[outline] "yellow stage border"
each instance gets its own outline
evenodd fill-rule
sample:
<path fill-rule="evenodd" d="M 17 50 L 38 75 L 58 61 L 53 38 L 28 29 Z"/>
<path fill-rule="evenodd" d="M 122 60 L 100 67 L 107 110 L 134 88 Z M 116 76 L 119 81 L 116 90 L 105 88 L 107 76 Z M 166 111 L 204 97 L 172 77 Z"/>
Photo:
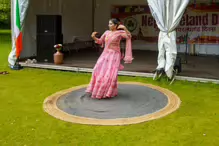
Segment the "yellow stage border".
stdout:
<path fill-rule="evenodd" d="M 124 125 L 135 124 L 161 118 L 175 111 L 179 108 L 181 103 L 180 99 L 176 94 L 171 91 L 167 89 L 161 88 L 161 87 L 149 84 L 140 83 L 136 82 L 119 82 L 119 84 L 125 84 L 138 85 L 145 86 L 149 88 L 154 89 L 161 92 L 162 93 L 168 98 L 168 104 L 163 108 L 156 112 L 149 114 L 137 117 L 124 118 L 112 119 L 103 119 L 89 118 L 72 115 L 69 114 L 59 109 L 56 104 L 58 99 L 62 96 L 71 92 L 88 86 L 89 85 L 84 85 L 78 86 L 58 92 L 46 98 L 43 104 L 43 108 L 45 112 L 46 112 L 50 115 L 58 119 L 68 122 L 81 124 L 96 125 Z"/>

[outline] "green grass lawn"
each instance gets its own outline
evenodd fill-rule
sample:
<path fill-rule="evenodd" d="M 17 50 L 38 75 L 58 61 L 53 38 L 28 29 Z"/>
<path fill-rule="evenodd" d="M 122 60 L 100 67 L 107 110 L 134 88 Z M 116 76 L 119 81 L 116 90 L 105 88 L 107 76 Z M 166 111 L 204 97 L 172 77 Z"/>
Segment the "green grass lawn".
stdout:
<path fill-rule="evenodd" d="M 44 99 L 51 94 L 60 90 L 83 84 L 89 83 L 90 74 L 80 74 L 68 72 L 42 70 L 34 69 L 26 69 L 19 71 L 11 71 L 7 66 L 7 58 L 10 51 L 10 42 L 7 38 L 0 42 L 0 71 L 6 70 L 11 73 L 8 75 L 0 75 L 0 146 L 78 146 L 76 145 L 85 146 L 215 146 L 219 145 L 219 85 L 177 81 L 170 87 L 166 81 L 156 82 L 152 81 L 152 79 L 144 78 L 118 77 L 120 81 L 131 81 L 155 84 L 169 89 L 179 95 L 182 101 L 181 107 L 176 112 L 161 119 L 139 124 L 127 126 L 92 126 L 69 123 L 55 119 L 43 111 L 42 107 Z"/>

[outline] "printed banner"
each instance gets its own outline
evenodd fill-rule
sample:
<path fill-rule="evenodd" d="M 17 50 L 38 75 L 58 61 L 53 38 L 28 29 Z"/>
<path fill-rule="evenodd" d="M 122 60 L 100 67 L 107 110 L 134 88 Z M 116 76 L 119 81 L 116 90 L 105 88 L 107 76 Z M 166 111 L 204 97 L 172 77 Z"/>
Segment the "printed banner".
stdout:
<path fill-rule="evenodd" d="M 188 39 L 188 43 L 193 44 L 219 44 L 219 3 L 214 3 L 208 4 L 204 4 L 190 5 L 188 6 L 184 15 L 179 25 L 176 30 L 177 32 L 177 43 L 185 43 L 187 37 Z M 159 30 L 157 27 L 156 23 L 151 14 L 148 5 L 143 5 L 123 6 L 112 6 L 111 13 L 111 17 L 115 18 L 119 18 L 122 22 L 129 30 L 133 36 L 133 40 L 141 40 L 151 44 L 157 43 L 158 39 Z"/>

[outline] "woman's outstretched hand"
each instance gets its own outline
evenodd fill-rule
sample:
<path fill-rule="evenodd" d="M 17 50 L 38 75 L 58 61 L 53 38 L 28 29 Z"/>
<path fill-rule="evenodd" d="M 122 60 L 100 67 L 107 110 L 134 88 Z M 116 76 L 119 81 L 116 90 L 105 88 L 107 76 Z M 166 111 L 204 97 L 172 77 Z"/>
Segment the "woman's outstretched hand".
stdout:
<path fill-rule="evenodd" d="M 97 36 L 95 35 L 99 33 L 98 32 L 93 32 L 91 36 L 93 38 Z"/>

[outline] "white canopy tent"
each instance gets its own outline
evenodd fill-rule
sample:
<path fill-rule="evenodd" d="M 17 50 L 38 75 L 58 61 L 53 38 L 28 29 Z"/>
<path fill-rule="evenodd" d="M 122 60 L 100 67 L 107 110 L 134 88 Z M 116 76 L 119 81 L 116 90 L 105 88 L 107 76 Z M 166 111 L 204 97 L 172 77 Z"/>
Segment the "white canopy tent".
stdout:
<path fill-rule="evenodd" d="M 178 25 L 179 24 L 182 17 L 189 2 L 189 0 L 164 0 L 166 1 L 160 0 L 148 0 L 148 2 L 152 15 L 156 21 L 157 25 L 160 30 L 158 42 L 158 48 L 159 52 L 158 59 L 158 65 L 157 69 L 159 69 L 163 68 L 165 71 L 167 76 L 170 78 L 172 77 L 173 69 L 176 60 L 177 54 L 176 36 L 176 32 L 175 30 Z"/>
<path fill-rule="evenodd" d="M 16 43 L 16 36 L 15 32 L 16 24 L 16 1 L 19 5 L 20 17 L 20 22 L 22 29 L 23 38 L 22 45 L 22 51 L 19 57 L 26 58 L 36 56 L 37 51 L 36 46 L 36 15 L 42 14 L 51 15 L 62 15 L 62 20 L 63 26 L 62 30 L 64 35 L 64 41 L 68 42 L 72 40 L 73 35 L 77 36 L 81 36 L 90 35 L 92 31 L 93 27 L 92 10 L 92 1 L 88 0 L 81 1 L 79 0 L 73 0 L 75 1 L 67 0 L 15 0 L 11 2 L 12 24 L 11 29 L 12 27 L 12 50 L 8 58 L 9 64 L 14 65 L 17 59 L 16 52 L 17 52 Z M 88 5 L 84 5 L 85 2 Z"/>
<path fill-rule="evenodd" d="M 17 51 L 16 44 L 16 40 L 17 34 L 14 32 L 17 27 L 15 21 L 18 15 L 16 15 L 16 1 L 19 5 L 20 19 L 20 24 L 22 27 L 21 31 L 23 34 L 22 53 L 19 55 L 22 57 L 28 57 L 36 55 L 36 14 L 58 14 L 62 15 L 63 19 L 63 26 L 64 42 L 71 41 L 73 34 L 77 36 L 81 35 L 82 36 L 84 35 L 89 36 L 93 29 L 102 32 L 107 29 L 107 24 L 110 17 L 110 5 L 139 5 L 146 4 L 146 0 L 113 0 L 109 1 L 95 0 L 95 2 L 90 0 L 26 0 L 15 0 L 11 1 L 12 11 L 12 50 L 8 58 L 9 63 L 11 66 L 15 65 L 17 59 L 16 52 Z M 158 0 L 148 0 L 152 13 L 159 17 L 155 18 L 160 30 L 161 30 L 159 38 L 159 44 L 158 48 L 160 52 L 158 59 L 158 68 L 162 66 L 167 72 L 168 76 L 172 76 L 170 72 L 176 56 L 176 49 L 174 39 L 176 36 L 174 30 L 179 22 L 183 12 L 188 4 L 189 0 L 166 0 L 162 1 Z M 168 52 L 166 54 L 168 59 L 164 62 L 162 50 Z M 94 17 L 92 16 L 93 12 L 95 6 L 95 13 Z M 168 14 L 168 10 L 173 11 Z M 167 36 L 169 37 L 163 37 L 163 35 Z M 171 51 L 170 48 L 174 48 Z M 168 43 L 173 41 L 173 43 Z M 163 46 L 165 46 L 165 50 Z"/>
<path fill-rule="evenodd" d="M 17 26 L 13 23 L 16 19 L 16 2 L 20 3 L 19 4 L 20 12 L 20 23 L 22 27 L 23 39 L 22 47 L 22 51 L 19 57 L 26 58 L 36 56 L 37 51 L 36 48 L 36 15 L 43 14 L 50 15 L 62 15 L 62 28 L 64 39 L 63 38 L 64 43 L 71 41 L 73 36 L 90 36 L 90 35 L 94 28 L 97 31 L 101 33 L 105 31 L 108 27 L 108 21 L 110 17 L 110 9 L 111 5 L 124 5 L 141 4 L 139 5 L 145 4 L 145 0 L 113 0 L 109 1 L 95 0 L 39 0 L 15 0 L 11 1 L 12 25 L 12 50 L 8 58 L 9 63 L 12 67 L 14 65 L 17 59 L 16 53 L 15 38 L 15 33 L 14 28 Z M 91 16 L 94 12 L 95 17 Z"/>

